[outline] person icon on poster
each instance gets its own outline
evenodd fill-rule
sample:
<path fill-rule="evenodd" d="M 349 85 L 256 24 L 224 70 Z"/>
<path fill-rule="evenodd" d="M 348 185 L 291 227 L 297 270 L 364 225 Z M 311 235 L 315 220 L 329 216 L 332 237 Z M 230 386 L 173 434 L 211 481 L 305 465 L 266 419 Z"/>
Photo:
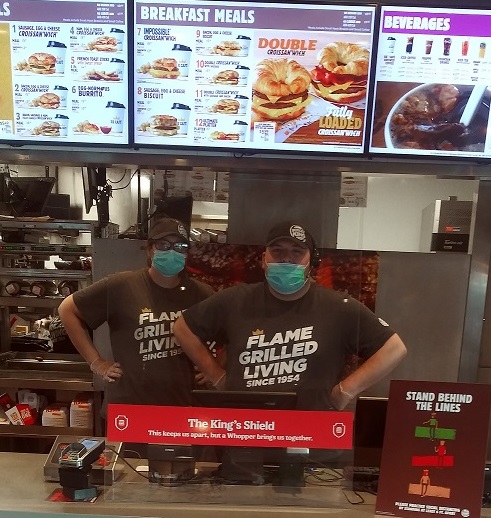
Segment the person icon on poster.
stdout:
<path fill-rule="evenodd" d="M 428 469 L 424 469 L 420 480 L 421 490 L 421 496 L 425 496 L 431 483 L 429 475 L 429 471 Z"/>
<path fill-rule="evenodd" d="M 436 414 L 435 412 L 431 412 L 431 418 L 426 421 L 422 423 L 424 424 L 428 424 L 429 428 L 429 437 L 431 441 L 435 440 L 436 434 L 436 430 L 438 427 L 438 421 L 436 418 Z"/>
<path fill-rule="evenodd" d="M 438 467 L 443 467 L 444 465 L 444 458 L 446 454 L 446 451 L 445 440 L 440 440 L 438 445 L 434 447 L 435 452 L 436 452 L 438 459 Z"/>

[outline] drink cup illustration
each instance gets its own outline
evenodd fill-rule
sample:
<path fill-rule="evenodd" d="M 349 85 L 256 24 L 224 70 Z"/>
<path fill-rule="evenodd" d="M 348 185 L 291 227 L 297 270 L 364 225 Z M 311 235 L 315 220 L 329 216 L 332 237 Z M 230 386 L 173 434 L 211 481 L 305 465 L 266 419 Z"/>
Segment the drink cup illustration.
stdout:
<path fill-rule="evenodd" d="M 191 48 L 185 45 L 179 44 L 174 44 L 172 51 L 172 53 L 177 62 L 177 66 L 180 73 L 180 77 L 189 77 L 189 67 L 192 50 Z"/>
<path fill-rule="evenodd" d="M 112 28 L 110 32 L 110 35 L 116 39 L 116 47 L 117 51 L 121 52 L 123 49 L 124 40 L 125 36 L 125 32 L 123 29 L 117 28 Z"/>
<path fill-rule="evenodd" d="M 251 42 L 251 38 L 247 36 L 243 35 L 239 35 L 238 37 L 237 35 L 237 42 L 241 45 L 241 49 L 237 55 L 243 57 L 249 56 L 248 55 L 249 51 Z"/>
<path fill-rule="evenodd" d="M 426 40 L 425 50 L 425 54 L 427 55 L 431 54 L 432 47 L 433 43 L 433 40 L 431 39 L 427 39 L 429 40 Z"/>
<path fill-rule="evenodd" d="M 101 131 L 106 134 L 111 133 L 119 134 L 123 133 L 125 114 L 126 107 L 122 103 L 111 101 L 106 103 L 104 118 L 104 123 L 100 127 Z"/>
<path fill-rule="evenodd" d="M 444 50 L 443 54 L 446 56 L 449 56 L 450 52 L 451 44 L 451 38 L 447 37 L 445 38 L 444 39 Z"/>
<path fill-rule="evenodd" d="M 62 109 L 66 109 L 67 105 L 68 88 L 64 86 L 58 85 L 57 84 L 54 88 L 54 93 L 58 96 L 60 100 L 60 104 L 59 108 Z"/>
<path fill-rule="evenodd" d="M 49 41 L 47 47 L 48 47 L 47 52 L 51 54 L 56 57 L 55 72 L 60 74 L 64 74 L 65 68 L 66 53 L 67 49 L 66 45 L 63 43 L 55 41 Z"/>
<path fill-rule="evenodd" d="M 189 120 L 191 108 L 187 105 L 175 102 L 172 106 L 172 115 L 177 118 L 178 130 L 177 135 L 187 135 L 188 133 Z"/>
<path fill-rule="evenodd" d="M 58 113 L 55 117 L 55 123 L 56 121 L 59 125 L 59 130 L 60 136 L 67 136 L 68 132 L 69 117 L 65 115 L 59 114 Z"/>
<path fill-rule="evenodd" d="M 392 54 L 393 52 L 394 54 L 395 44 L 396 40 L 395 37 L 388 37 L 387 40 L 387 45 L 388 53 Z"/>
<path fill-rule="evenodd" d="M 250 70 L 247 66 L 238 65 L 237 64 L 236 69 L 239 75 L 238 82 L 238 86 L 243 86 L 247 85 Z"/>

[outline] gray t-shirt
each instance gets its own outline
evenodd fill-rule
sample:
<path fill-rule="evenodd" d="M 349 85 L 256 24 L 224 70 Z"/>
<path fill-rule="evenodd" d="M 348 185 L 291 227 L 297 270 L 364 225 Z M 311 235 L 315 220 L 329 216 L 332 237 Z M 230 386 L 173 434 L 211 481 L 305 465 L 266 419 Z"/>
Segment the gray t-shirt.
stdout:
<path fill-rule="evenodd" d="M 179 286 L 171 289 L 162 288 L 152 281 L 147 268 L 138 271 L 117 273 L 107 277 L 74 294 L 74 302 L 90 328 L 95 329 L 105 322 L 109 324 L 111 345 L 114 360 L 120 363 L 124 372 L 123 376 L 115 382 L 106 384 L 106 402 L 113 403 L 166 405 L 190 405 L 194 378 L 194 367 L 175 340 L 172 329 L 174 322 L 185 309 L 211 295 L 213 291 L 211 287 L 184 275 Z"/>
<path fill-rule="evenodd" d="M 226 344 L 227 356 L 227 390 L 283 391 L 297 392 L 299 409 L 320 410 L 330 408 L 329 395 L 332 388 L 342 377 L 348 355 L 355 355 L 365 359 L 372 355 L 395 333 L 386 323 L 380 320 L 367 308 L 356 300 L 327 288 L 312 283 L 308 292 L 301 298 L 295 301 L 282 301 L 272 295 L 266 283 L 238 285 L 218 292 L 214 296 L 186 311 L 183 316 L 191 331 L 204 341 L 219 337 Z"/>

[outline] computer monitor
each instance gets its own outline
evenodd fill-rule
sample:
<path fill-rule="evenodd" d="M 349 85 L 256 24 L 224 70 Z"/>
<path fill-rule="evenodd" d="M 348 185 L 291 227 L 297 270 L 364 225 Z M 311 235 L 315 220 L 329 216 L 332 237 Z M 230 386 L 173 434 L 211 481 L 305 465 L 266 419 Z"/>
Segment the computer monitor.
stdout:
<path fill-rule="evenodd" d="M 278 392 L 256 391 L 235 391 L 203 390 L 197 389 L 193 391 L 193 395 L 197 403 L 202 406 L 220 408 L 238 408 L 261 409 L 292 410 L 296 408 L 297 396 L 296 392 Z"/>
<path fill-rule="evenodd" d="M 7 203 L 10 208 L 10 215 L 15 216 L 25 216 L 34 217 L 43 216 L 47 200 L 55 182 L 55 178 L 51 177 L 10 177 L 8 181 L 9 199 Z"/>

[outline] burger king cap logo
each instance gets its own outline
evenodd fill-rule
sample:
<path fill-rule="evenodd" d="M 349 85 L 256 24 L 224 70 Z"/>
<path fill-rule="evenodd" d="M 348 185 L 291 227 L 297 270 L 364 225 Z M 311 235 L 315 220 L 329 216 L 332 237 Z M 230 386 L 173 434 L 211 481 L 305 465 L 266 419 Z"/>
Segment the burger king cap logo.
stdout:
<path fill-rule="evenodd" d="M 188 235 L 186 230 L 184 226 L 183 225 L 179 223 L 178 226 L 178 230 L 179 234 L 181 234 L 186 240 L 188 239 Z"/>
<path fill-rule="evenodd" d="M 291 237 L 297 240 L 305 243 L 306 241 L 306 237 L 305 230 L 301 227 L 297 225 L 292 225 L 290 228 L 290 233 Z"/>

